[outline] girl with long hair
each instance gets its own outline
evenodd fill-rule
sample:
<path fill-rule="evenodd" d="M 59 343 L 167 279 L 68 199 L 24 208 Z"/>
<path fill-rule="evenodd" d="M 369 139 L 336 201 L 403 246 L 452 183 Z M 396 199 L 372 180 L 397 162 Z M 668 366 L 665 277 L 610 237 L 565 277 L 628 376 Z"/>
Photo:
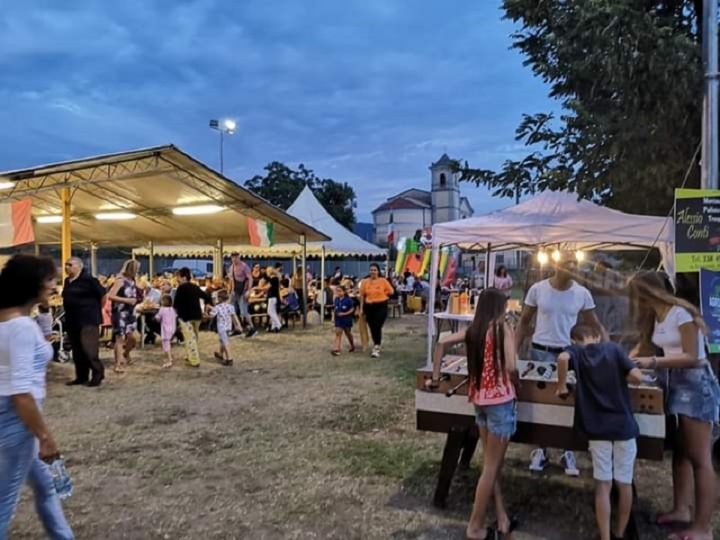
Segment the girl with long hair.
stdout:
<path fill-rule="evenodd" d="M 673 444 L 672 470 L 673 474 L 674 505 L 671 511 L 658 516 L 656 522 L 660 525 L 681 526 L 685 531 L 669 536 L 676 540 L 711 540 L 713 536 L 711 522 L 716 496 L 716 476 L 712 465 L 711 450 L 712 425 L 717 422 L 720 403 L 720 387 L 707 359 L 704 340 L 705 324 L 697 308 L 688 302 L 672 295 L 667 289 L 661 276 L 657 273 L 647 272 L 636 275 L 629 283 L 631 311 L 639 332 L 639 343 L 631 353 L 638 367 L 659 370 L 659 379 L 665 381 L 666 414 L 677 416 L 678 428 Z M 656 349 L 662 349 L 663 357 L 655 357 Z"/>
<path fill-rule="evenodd" d="M 471 540 L 482 540 L 495 537 L 496 531 L 505 534 L 511 533 L 515 524 L 509 517 L 504 505 L 499 480 L 508 444 L 516 429 L 516 394 L 513 382 L 516 376 L 516 353 L 513 328 L 505 318 L 507 297 L 500 289 L 490 288 L 481 292 L 473 321 L 468 328 L 452 335 L 438 344 L 435 351 L 435 363 L 438 367 L 446 346 L 465 343 L 468 371 L 468 398 L 475 405 L 476 421 L 479 429 L 483 450 L 482 473 L 477 485 L 472 513 L 466 531 L 466 539 Z M 484 524 L 488 503 L 493 497 L 497 522 L 496 527 L 485 528 Z M 435 370 L 431 384 L 437 384 L 439 373 Z"/>

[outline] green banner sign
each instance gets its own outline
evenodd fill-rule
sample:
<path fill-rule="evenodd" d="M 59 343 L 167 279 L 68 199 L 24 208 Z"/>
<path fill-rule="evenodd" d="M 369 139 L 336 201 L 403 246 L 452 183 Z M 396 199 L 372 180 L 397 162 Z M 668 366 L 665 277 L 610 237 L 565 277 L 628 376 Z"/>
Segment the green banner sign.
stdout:
<path fill-rule="evenodd" d="M 696 272 L 702 268 L 710 270 L 720 270 L 720 190 L 676 189 L 675 194 L 675 263 L 677 272 Z"/>

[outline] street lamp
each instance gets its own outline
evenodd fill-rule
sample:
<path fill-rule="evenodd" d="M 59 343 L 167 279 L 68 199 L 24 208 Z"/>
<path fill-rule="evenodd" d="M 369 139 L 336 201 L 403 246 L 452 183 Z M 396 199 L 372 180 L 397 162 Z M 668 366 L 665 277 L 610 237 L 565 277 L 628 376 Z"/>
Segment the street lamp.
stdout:
<path fill-rule="evenodd" d="M 220 132 L 220 171 L 223 175 L 224 169 L 223 145 L 224 139 L 224 134 L 231 135 L 235 133 L 237 126 L 236 122 L 231 119 L 226 119 L 221 122 L 216 119 L 211 119 L 209 123 L 210 128 Z"/>

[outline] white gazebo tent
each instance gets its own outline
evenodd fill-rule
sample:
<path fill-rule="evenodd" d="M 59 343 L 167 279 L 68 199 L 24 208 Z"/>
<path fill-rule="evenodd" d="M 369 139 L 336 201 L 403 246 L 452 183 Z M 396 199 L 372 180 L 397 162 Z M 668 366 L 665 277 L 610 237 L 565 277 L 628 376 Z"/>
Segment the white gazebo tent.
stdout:
<path fill-rule="evenodd" d="M 306 186 L 286 212 L 290 216 L 306 224 L 330 238 L 329 242 L 307 242 L 305 255 L 321 256 L 321 275 L 324 283 L 325 271 L 325 256 L 387 256 L 387 251 L 357 236 L 335 220 L 320 203 L 310 188 Z M 279 243 L 269 247 L 257 247 L 244 245 L 223 244 L 224 253 L 237 252 L 246 257 L 294 257 L 303 253 L 303 245 L 299 243 Z M 214 251 L 213 246 L 193 245 L 167 245 L 163 246 L 155 246 L 151 249 L 142 247 L 133 249 L 133 256 L 148 256 L 152 255 L 169 256 L 200 257 L 210 256 Z M 321 297 L 321 304 L 325 300 Z"/>
<path fill-rule="evenodd" d="M 560 191 L 543 193 L 523 203 L 499 211 L 473 218 L 433 225 L 431 269 L 428 327 L 428 358 L 431 358 L 432 337 L 434 333 L 434 307 L 441 247 L 454 246 L 464 250 L 502 251 L 552 246 L 576 250 L 646 250 L 654 247 L 659 249 L 665 271 L 674 277 L 674 227 L 672 218 L 628 214 L 601 206 L 587 200 L 579 200 L 576 194 Z"/>

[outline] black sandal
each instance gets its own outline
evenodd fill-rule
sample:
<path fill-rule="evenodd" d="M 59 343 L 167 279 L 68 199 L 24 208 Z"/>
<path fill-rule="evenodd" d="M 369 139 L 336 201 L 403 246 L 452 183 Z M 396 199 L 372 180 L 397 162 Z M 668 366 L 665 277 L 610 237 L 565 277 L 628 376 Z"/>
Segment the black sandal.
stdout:
<path fill-rule="evenodd" d="M 486 535 L 484 540 L 498 540 L 501 538 L 501 534 L 496 528 L 492 527 L 487 527 L 486 531 Z M 471 537 L 466 535 L 466 540 L 479 540 L 481 539 Z"/>

